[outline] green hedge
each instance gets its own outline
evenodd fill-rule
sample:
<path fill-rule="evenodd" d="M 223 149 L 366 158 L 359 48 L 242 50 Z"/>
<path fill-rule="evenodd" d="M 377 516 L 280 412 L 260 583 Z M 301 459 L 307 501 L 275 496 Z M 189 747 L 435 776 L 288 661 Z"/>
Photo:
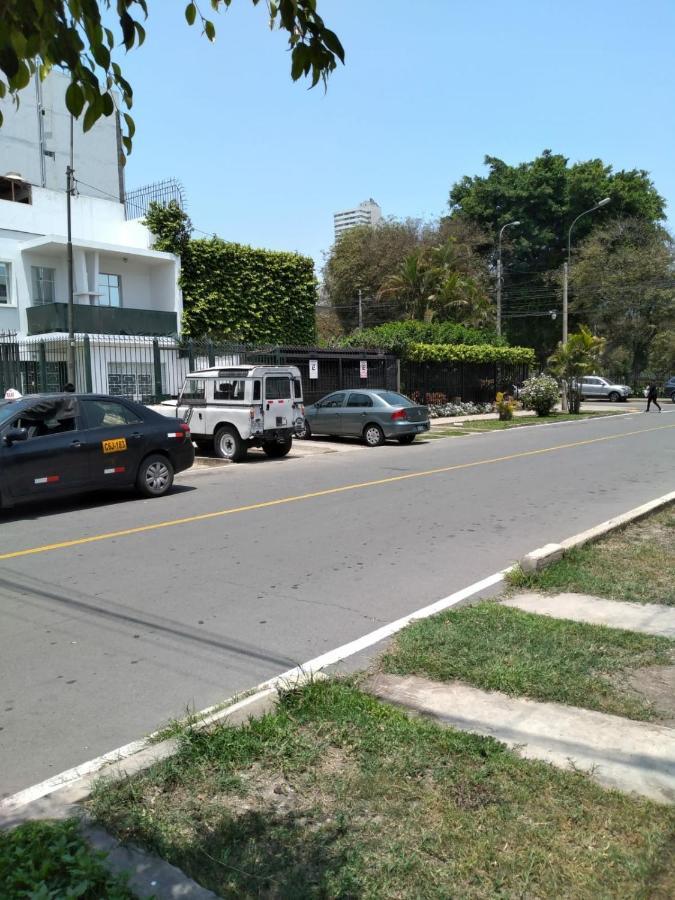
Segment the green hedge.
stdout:
<path fill-rule="evenodd" d="M 317 297 L 313 260 L 294 253 L 262 250 L 214 238 L 191 240 L 183 252 L 181 284 L 184 300 L 183 328 L 186 335 L 192 337 L 212 335 L 250 342 L 296 345 L 311 344 L 315 339 L 315 305 Z"/>
<path fill-rule="evenodd" d="M 504 337 L 498 336 L 493 331 L 477 329 L 453 322 L 430 323 L 413 320 L 386 323 L 382 325 L 357 331 L 338 341 L 340 347 L 371 348 L 386 350 L 406 357 L 408 347 L 413 343 L 435 344 L 490 345 L 507 346 L 508 342 Z"/>
<path fill-rule="evenodd" d="M 446 362 L 492 363 L 497 362 L 534 365 L 536 360 L 534 349 L 523 347 L 502 347 L 485 344 L 477 345 L 455 344 L 456 345 L 415 343 L 409 346 L 407 352 L 407 360 L 421 362 Z"/>

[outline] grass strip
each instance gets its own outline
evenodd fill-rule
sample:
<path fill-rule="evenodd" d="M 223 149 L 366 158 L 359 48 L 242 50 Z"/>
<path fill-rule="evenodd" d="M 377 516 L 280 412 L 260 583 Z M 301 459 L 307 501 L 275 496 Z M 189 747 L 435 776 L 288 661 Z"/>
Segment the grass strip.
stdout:
<path fill-rule="evenodd" d="M 517 569 L 508 576 L 508 582 L 513 588 L 557 592 L 580 592 L 618 600 L 675 605 L 675 507 L 670 507 L 615 532 L 595 543 L 570 551 L 561 560 L 538 573 L 526 574 Z"/>
<path fill-rule="evenodd" d="M 664 860 L 675 825 L 675 810 L 599 788 L 583 776 L 520 758 L 495 740 L 445 729 L 425 719 L 414 719 L 360 691 L 350 682 L 324 681 L 284 695 L 277 711 L 239 728 L 219 726 L 208 732 L 185 732 L 176 755 L 127 780 L 99 783 L 90 805 L 99 820 L 120 837 L 134 839 L 178 866 L 224 898 L 444 898 L 645 896 L 662 882 L 670 890 Z"/>
<path fill-rule="evenodd" d="M 128 900 L 135 896 L 126 885 L 126 879 L 111 876 L 101 863 L 107 854 L 92 849 L 80 834 L 78 821 L 72 819 L 61 822 L 43 821 L 27 822 L 10 831 L 0 832 L 0 896 L 5 900 L 20 898 L 33 898 L 37 900 L 48 900 L 52 898 L 80 898 L 84 900 Z"/>
<path fill-rule="evenodd" d="M 461 680 L 484 689 L 587 708 L 640 720 L 650 720 L 660 713 L 646 701 L 622 689 L 617 676 L 629 669 L 672 663 L 675 643 L 668 639 L 528 613 L 493 602 L 486 602 L 416 622 L 399 634 L 393 649 L 383 657 L 382 666 L 389 673 L 422 675 L 438 681 Z"/>

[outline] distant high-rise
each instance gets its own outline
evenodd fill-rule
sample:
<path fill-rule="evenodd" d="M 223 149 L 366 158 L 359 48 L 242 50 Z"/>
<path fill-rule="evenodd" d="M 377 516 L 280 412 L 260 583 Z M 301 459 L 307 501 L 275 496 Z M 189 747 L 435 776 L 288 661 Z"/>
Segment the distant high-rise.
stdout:
<path fill-rule="evenodd" d="M 334 214 L 334 229 L 335 239 L 337 240 L 341 233 L 350 228 L 361 225 L 374 226 L 382 219 L 381 207 L 371 198 L 362 202 L 356 208 L 340 212 Z"/>

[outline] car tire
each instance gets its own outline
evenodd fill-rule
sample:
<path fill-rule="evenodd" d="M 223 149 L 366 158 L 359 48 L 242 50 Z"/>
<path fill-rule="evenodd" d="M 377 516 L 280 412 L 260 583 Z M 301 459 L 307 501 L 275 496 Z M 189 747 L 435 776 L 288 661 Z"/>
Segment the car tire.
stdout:
<path fill-rule="evenodd" d="M 618 392 L 613 391 L 609 393 L 608 398 L 611 402 L 615 403 L 620 401 L 621 398 Z"/>
<path fill-rule="evenodd" d="M 290 451 L 292 447 L 292 437 L 286 441 L 282 443 L 275 441 L 264 442 L 262 448 L 268 457 L 273 458 L 280 458 L 286 456 Z"/>
<path fill-rule="evenodd" d="M 413 443 L 415 439 L 416 435 L 414 434 L 406 434 L 408 435 L 403 435 L 398 438 L 398 442 L 402 445 L 409 445 Z"/>
<path fill-rule="evenodd" d="M 214 438 L 214 452 L 219 458 L 228 460 L 232 462 L 240 462 L 245 458 L 247 451 L 247 447 L 236 429 L 231 426 L 223 426 L 216 431 Z"/>
<path fill-rule="evenodd" d="M 675 404 L 675 393 L 674 391 L 672 395 L 671 393 L 671 398 L 670 398 L 672 403 Z"/>
<path fill-rule="evenodd" d="M 301 439 L 308 440 L 312 438 L 312 432 L 309 424 L 305 418 L 303 425 L 302 430 L 298 432 L 297 436 Z"/>
<path fill-rule="evenodd" d="M 363 430 L 363 440 L 368 447 L 378 447 L 385 443 L 385 436 L 381 427 L 375 423 L 368 423 Z"/>
<path fill-rule="evenodd" d="M 140 464 L 136 481 L 136 488 L 144 497 L 153 498 L 165 495 L 172 488 L 174 477 L 174 467 L 168 458 L 160 454 L 154 454 L 145 458 Z"/>

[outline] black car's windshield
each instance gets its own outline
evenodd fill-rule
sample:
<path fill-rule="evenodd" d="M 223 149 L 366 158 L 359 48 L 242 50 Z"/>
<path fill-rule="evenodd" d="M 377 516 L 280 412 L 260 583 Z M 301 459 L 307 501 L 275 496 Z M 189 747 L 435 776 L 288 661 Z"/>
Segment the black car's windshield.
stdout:
<path fill-rule="evenodd" d="M 0 427 L 17 413 L 18 409 L 17 405 L 15 402 L 0 400 Z"/>
<path fill-rule="evenodd" d="M 388 404 L 392 406 L 397 406 L 410 407 L 415 405 L 410 399 L 399 393 L 391 391 L 381 391 L 376 394 Z"/>

